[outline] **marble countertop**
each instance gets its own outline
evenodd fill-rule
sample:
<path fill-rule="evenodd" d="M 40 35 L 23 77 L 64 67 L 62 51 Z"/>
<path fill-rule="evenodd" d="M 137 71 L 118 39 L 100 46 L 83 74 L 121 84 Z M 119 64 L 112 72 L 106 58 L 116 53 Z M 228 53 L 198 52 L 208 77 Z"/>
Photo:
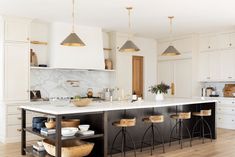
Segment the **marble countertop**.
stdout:
<path fill-rule="evenodd" d="M 161 107 L 179 106 L 182 105 L 195 104 L 204 103 L 217 102 L 217 100 L 203 100 L 199 98 L 195 98 L 191 99 L 187 98 L 169 98 L 162 101 L 137 101 L 132 103 L 131 101 L 126 101 L 100 102 L 93 102 L 86 107 L 77 107 L 67 101 L 49 102 L 31 102 L 20 106 L 20 108 L 33 111 L 45 113 L 55 115 L 74 114 L 79 113 L 85 113 L 98 112 L 109 111 L 129 109 L 134 109 L 149 108 L 156 107 L 154 108 Z"/>

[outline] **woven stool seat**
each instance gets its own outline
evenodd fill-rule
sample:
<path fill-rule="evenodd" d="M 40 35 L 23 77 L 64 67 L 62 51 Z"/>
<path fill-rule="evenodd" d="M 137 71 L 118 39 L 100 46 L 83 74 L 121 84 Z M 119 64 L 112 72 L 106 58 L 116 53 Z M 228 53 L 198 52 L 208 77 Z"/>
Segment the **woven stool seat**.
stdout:
<path fill-rule="evenodd" d="M 178 120 L 190 119 L 191 117 L 191 112 L 182 112 L 180 113 L 179 113 L 169 116 L 173 119 L 180 119 Z"/>
<path fill-rule="evenodd" d="M 142 120 L 143 122 L 148 123 L 160 123 L 164 122 L 164 116 L 162 115 L 151 115 L 153 116 L 144 117 Z"/>
<path fill-rule="evenodd" d="M 121 119 L 118 121 L 113 122 L 112 125 L 118 127 L 131 127 L 136 125 L 136 118 L 131 118 L 133 119 Z"/>
<path fill-rule="evenodd" d="M 192 115 L 197 116 L 203 117 L 206 116 L 211 116 L 212 115 L 212 111 L 210 110 L 200 110 L 200 112 L 193 112 Z"/>

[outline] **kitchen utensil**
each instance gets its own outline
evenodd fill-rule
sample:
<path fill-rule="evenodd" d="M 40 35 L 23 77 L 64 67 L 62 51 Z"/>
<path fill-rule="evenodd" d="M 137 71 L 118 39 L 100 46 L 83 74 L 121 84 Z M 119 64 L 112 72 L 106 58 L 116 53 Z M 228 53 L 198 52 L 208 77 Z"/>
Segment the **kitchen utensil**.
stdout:
<path fill-rule="evenodd" d="M 67 141 L 62 141 L 61 156 L 64 157 L 81 157 L 88 156 L 91 152 L 94 146 L 94 143 L 87 142 L 79 140 L 65 140 Z M 43 146 L 44 146 L 47 153 L 53 156 L 55 156 L 55 143 L 47 139 L 44 139 L 43 142 Z"/>
<path fill-rule="evenodd" d="M 75 106 L 80 107 L 84 107 L 88 105 L 92 102 L 92 100 L 88 98 L 83 98 L 85 99 L 75 99 L 71 100 L 71 104 L 72 102 Z"/>
<path fill-rule="evenodd" d="M 63 119 L 61 123 L 62 127 L 77 127 L 80 123 L 80 119 Z"/>
<path fill-rule="evenodd" d="M 90 125 L 80 125 L 78 126 L 79 130 L 79 131 L 83 132 L 84 131 L 88 131 L 90 127 Z"/>
<path fill-rule="evenodd" d="M 93 96 L 93 89 L 92 88 L 88 88 L 87 92 L 87 96 L 88 98 L 92 98 Z"/>
<path fill-rule="evenodd" d="M 62 136 L 73 136 L 78 132 L 78 128 L 74 127 L 64 127 L 66 128 L 62 128 L 61 131 Z"/>

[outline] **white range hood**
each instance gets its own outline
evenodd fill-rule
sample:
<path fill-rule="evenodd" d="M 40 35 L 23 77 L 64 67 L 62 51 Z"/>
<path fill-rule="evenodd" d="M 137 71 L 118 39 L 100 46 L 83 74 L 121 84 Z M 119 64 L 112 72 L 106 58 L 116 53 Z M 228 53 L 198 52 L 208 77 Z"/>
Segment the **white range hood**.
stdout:
<path fill-rule="evenodd" d="M 64 46 L 60 45 L 61 41 L 71 32 L 71 24 L 61 23 L 52 23 L 50 26 L 50 31 L 49 50 L 50 54 L 49 59 L 49 66 L 53 68 L 61 68 L 82 69 L 105 70 L 103 47 L 102 30 L 103 29 L 96 27 L 80 26 L 75 28 L 75 31 L 84 42 L 87 45 L 83 47 L 74 47 Z"/>

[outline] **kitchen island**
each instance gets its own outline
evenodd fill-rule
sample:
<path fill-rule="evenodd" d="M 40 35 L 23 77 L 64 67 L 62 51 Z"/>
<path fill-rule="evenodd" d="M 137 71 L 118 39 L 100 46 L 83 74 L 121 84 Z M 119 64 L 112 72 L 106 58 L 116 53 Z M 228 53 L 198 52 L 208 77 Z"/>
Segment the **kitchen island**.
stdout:
<path fill-rule="evenodd" d="M 206 118 L 211 127 L 212 131 L 213 139 L 216 139 L 215 112 L 215 107 L 216 101 L 212 100 L 192 99 L 166 99 L 166 100 L 157 102 L 155 101 L 142 101 L 132 102 L 128 101 L 98 102 L 92 102 L 89 106 L 85 107 L 76 107 L 68 102 L 51 102 L 29 103 L 21 106 L 22 112 L 22 141 L 21 154 L 25 155 L 27 151 L 26 142 L 26 132 L 29 132 L 35 134 L 44 138 L 49 138 L 55 141 L 56 149 L 56 157 L 61 157 L 61 142 L 72 138 L 85 140 L 94 142 L 95 146 L 91 156 L 100 157 L 107 157 L 110 147 L 110 145 L 115 135 L 119 130 L 112 126 L 112 122 L 119 119 L 123 118 L 124 113 L 130 117 L 136 117 L 137 123 L 135 127 L 130 128 L 134 140 L 137 148 L 140 146 L 140 141 L 144 131 L 145 131 L 146 127 L 142 122 L 142 117 L 153 114 L 163 114 L 165 117 L 165 122 L 161 125 L 161 129 L 164 135 L 164 140 L 168 143 L 170 131 L 175 122 L 170 119 L 170 115 L 176 113 L 180 111 L 188 111 L 192 112 L 199 111 L 202 109 L 212 109 L 212 116 Z M 35 112 L 44 114 L 54 116 L 56 120 L 56 134 L 52 137 L 48 137 L 40 135 L 40 133 L 35 132 L 30 128 L 26 128 L 26 112 L 28 111 Z M 86 137 L 81 136 L 77 136 L 69 138 L 61 137 L 61 120 L 64 118 L 80 118 L 82 123 L 90 124 L 92 130 L 95 130 L 95 135 Z M 186 123 L 186 124 L 190 129 L 197 119 L 193 118 Z"/>

